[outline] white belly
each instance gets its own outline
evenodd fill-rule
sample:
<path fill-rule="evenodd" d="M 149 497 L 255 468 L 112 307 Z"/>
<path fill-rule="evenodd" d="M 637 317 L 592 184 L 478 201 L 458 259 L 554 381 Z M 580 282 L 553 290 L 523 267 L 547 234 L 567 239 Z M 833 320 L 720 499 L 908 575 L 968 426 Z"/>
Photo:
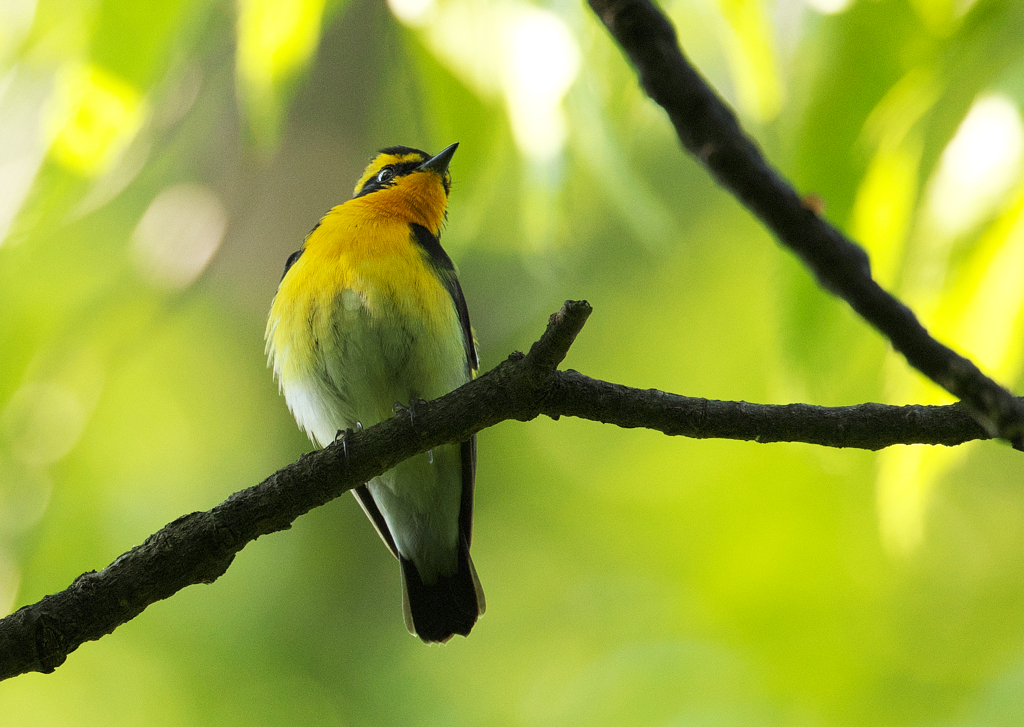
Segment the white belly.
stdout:
<path fill-rule="evenodd" d="M 462 330 L 453 305 L 440 334 L 425 327 L 420 316 L 401 316 L 393 309 L 381 308 L 373 318 L 363 305 L 353 305 L 353 295 L 343 296 L 334 310 L 331 325 L 312 326 L 321 332 L 314 347 L 316 364 L 306 377 L 283 383 L 285 397 L 297 420 L 321 447 L 333 442 L 338 431 L 361 426 L 366 429 L 393 415 L 395 404 L 414 405 L 419 399 L 430 400 L 451 391 L 469 380 Z M 447 573 L 454 569 L 462 485 L 461 445 L 452 443 L 409 459 L 367 484 L 402 555 L 414 561 L 424 578 L 431 573 Z"/>

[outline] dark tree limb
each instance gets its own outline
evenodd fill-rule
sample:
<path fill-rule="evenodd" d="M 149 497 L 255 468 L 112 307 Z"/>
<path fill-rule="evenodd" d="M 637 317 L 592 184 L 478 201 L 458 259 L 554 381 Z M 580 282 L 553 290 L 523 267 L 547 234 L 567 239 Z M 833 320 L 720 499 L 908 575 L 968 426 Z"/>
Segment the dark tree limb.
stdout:
<path fill-rule="evenodd" d="M 796 442 L 830 447 L 875 450 L 900 444 L 922 444 L 956 446 L 972 440 L 989 439 L 989 435 L 960 404 L 941 406 L 895 406 L 872 403 L 841 407 L 826 407 L 803 404 L 770 405 L 687 397 L 652 389 L 642 390 L 592 379 L 572 370 L 556 373 L 552 382 L 552 392 L 542 413 L 549 416 L 567 415 L 629 428 L 647 428 L 672 436 L 741 440 L 763 443 Z"/>
<path fill-rule="evenodd" d="M 909 363 L 959 399 L 986 431 L 1010 441 L 1016 449 L 1024 450 L 1024 406 L 1011 393 L 986 376 L 970 361 L 931 337 L 910 309 L 872 280 L 867 254 L 807 206 L 789 183 L 766 162 L 756 144 L 743 133 L 734 114 L 689 63 L 680 49 L 673 26 L 649 0 L 589 0 L 591 7 L 629 57 L 647 94 L 666 110 L 684 146 L 703 163 L 718 182 L 730 191 L 809 267 L 823 287 L 841 298 L 892 342 Z"/>
<path fill-rule="evenodd" d="M 169 597 L 188 585 L 213 582 L 228 569 L 236 553 L 260 536 L 289 528 L 297 517 L 388 470 L 406 458 L 451 441 L 461 441 L 487 427 L 508 419 L 527 421 L 540 415 L 580 417 L 627 427 L 646 427 L 672 435 L 725 438 L 763 442 L 799 441 L 828 446 L 876 449 L 895 444 L 923 443 L 953 445 L 989 436 L 959 405 L 894 407 L 877 404 L 832 408 L 796 404 L 777 406 L 689 398 L 654 390 L 641 390 L 592 379 L 575 372 L 556 370 L 592 310 L 588 303 L 569 301 L 550 321 L 546 331 L 526 356 L 518 352 L 476 380 L 439 399 L 417 405 L 415 421 L 400 415 L 366 430 L 346 433 L 344 448 L 338 443 L 304 456 L 253 487 L 236 493 L 210 511 L 190 513 L 174 521 L 100 571 L 81 574 L 69 587 L 0 620 L 0 680 L 31 671 L 51 673 L 81 644 L 104 636 L 141 613 L 150 604 Z"/>

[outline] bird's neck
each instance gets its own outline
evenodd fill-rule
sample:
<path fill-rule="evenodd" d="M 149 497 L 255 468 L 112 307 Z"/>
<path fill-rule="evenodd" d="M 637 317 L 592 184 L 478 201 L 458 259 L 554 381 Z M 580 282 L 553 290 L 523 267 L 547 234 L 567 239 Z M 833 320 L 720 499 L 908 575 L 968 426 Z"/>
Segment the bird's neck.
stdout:
<path fill-rule="evenodd" d="M 447 199 L 444 189 L 432 175 L 418 174 L 401 180 L 400 184 L 350 200 L 336 209 L 352 216 L 354 221 L 363 221 L 370 224 L 381 224 L 391 221 L 404 225 L 419 224 L 437 235 L 444 221 Z"/>

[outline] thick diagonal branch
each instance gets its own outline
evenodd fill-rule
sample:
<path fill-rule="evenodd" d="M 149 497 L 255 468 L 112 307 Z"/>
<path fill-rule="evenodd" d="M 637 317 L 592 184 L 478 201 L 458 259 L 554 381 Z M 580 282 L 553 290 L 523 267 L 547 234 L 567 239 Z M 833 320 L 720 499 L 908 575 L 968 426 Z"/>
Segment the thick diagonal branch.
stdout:
<path fill-rule="evenodd" d="M 546 332 L 526 355 L 516 353 L 486 374 L 446 396 L 417 406 L 415 421 L 400 415 L 364 431 L 347 433 L 345 441 L 307 455 L 253 487 L 240 491 L 210 511 L 185 514 L 101 570 L 80 575 L 69 587 L 0 620 L 0 680 L 30 671 L 51 672 L 84 642 L 98 639 L 140 614 L 147 606 L 193 584 L 211 583 L 227 570 L 237 552 L 260 536 L 289 528 L 294 519 L 389 469 L 402 460 L 447 442 L 458 441 L 506 419 L 529 420 L 539 415 L 580 417 L 627 427 L 645 427 L 673 435 L 727 438 L 762 442 L 797 441 L 829 446 L 876 449 L 894 444 L 928 443 L 952 445 L 989 436 L 959 407 L 896 407 L 873 404 L 829 409 L 799 404 L 777 406 L 705 400 L 608 383 L 557 368 L 592 310 L 586 302 L 569 302 L 552 317 Z"/>
<path fill-rule="evenodd" d="M 913 366 L 962 401 L 979 423 L 992 433 L 1008 440 L 1018 449 L 1024 449 L 1024 407 L 1012 394 L 984 375 L 975 364 L 932 338 L 910 309 L 872 280 L 866 253 L 802 202 L 793 187 L 766 162 L 758 148 L 742 131 L 733 113 L 686 60 L 670 23 L 649 0 L 590 0 L 590 5 L 627 54 L 649 96 L 666 110 L 684 146 L 704 163 L 714 177 L 767 225 L 781 242 L 795 252 L 812 271 L 822 286 L 840 297 L 892 342 Z"/>

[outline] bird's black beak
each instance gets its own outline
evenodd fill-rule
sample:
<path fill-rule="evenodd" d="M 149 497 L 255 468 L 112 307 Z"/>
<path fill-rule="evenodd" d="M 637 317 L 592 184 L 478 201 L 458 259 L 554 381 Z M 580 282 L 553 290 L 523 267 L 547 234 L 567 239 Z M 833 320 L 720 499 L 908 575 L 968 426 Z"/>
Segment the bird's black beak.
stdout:
<path fill-rule="evenodd" d="M 449 165 L 451 159 L 459 145 L 458 143 L 454 143 L 433 157 L 422 163 L 418 169 L 424 171 L 428 170 L 437 173 L 443 177 Z"/>

